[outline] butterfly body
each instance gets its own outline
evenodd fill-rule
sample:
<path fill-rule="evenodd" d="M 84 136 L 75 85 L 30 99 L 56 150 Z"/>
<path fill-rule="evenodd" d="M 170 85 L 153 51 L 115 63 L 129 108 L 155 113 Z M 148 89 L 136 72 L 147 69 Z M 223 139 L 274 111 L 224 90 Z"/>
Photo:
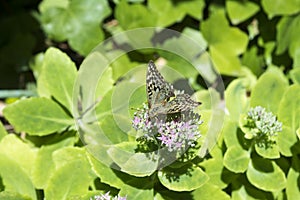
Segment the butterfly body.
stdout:
<path fill-rule="evenodd" d="M 173 87 L 173 85 L 165 81 L 164 79 L 157 69 L 153 61 L 149 61 L 146 78 L 147 95 L 149 111 L 149 117 L 154 118 L 160 115 L 167 115 L 189 111 L 202 104 L 191 99 L 191 97 L 187 94 L 174 94 L 176 93 Z"/>

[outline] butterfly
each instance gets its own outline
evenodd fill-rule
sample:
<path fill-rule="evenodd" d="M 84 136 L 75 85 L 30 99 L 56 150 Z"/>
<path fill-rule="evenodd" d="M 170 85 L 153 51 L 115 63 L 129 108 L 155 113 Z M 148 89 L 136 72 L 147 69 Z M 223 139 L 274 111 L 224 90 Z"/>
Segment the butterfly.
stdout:
<path fill-rule="evenodd" d="M 157 69 L 153 61 L 150 61 L 148 64 L 146 79 L 147 96 L 149 112 L 149 117 L 152 118 L 156 117 L 160 115 L 167 115 L 179 113 L 188 112 L 195 108 L 201 104 L 201 102 L 197 102 L 191 99 L 190 95 L 186 94 L 176 94 L 176 93 L 172 84 L 165 81 L 163 77 Z"/>

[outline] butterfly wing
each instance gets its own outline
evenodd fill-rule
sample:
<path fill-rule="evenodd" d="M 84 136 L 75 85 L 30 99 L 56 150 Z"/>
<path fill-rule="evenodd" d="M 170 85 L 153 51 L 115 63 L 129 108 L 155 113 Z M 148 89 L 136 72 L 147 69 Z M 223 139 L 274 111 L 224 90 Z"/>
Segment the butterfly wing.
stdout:
<path fill-rule="evenodd" d="M 164 106 L 167 108 L 167 114 L 176 113 L 180 113 L 182 112 L 191 110 L 195 108 L 201 104 L 200 102 L 197 102 L 191 99 L 190 95 L 186 94 L 177 94 L 175 98 L 167 102 L 168 103 Z"/>
<path fill-rule="evenodd" d="M 173 86 L 172 84 L 166 82 L 162 76 L 157 69 L 153 61 L 150 61 L 148 65 L 147 73 L 146 77 L 147 97 L 148 101 L 148 105 L 150 109 L 155 105 L 159 105 L 159 103 L 162 107 L 170 98 L 175 96 Z"/>
<path fill-rule="evenodd" d="M 157 69 L 154 63 L 151 60 L 148 65 L 147 75 L 146 79 L 147 93 L 149 112 L 150 118 L 159 115 L 166 115 L 175 113 L 179 113 L 191 110 L 201 104 L 200 102 L 193 101 L 188 94 L 179 94 L 175 96 L 173 85 L 169 83 L 167 83 Z"/>

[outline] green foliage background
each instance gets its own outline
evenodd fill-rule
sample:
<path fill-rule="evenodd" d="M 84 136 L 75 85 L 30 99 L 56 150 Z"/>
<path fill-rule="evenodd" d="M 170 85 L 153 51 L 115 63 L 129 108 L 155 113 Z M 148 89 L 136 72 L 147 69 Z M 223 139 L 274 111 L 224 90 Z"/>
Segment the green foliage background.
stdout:
<path fill-rule="evenodd" d="M 87 1 L 73 0 L 59 1 L 51 0 L 33 1 L 4 1 L 1 9 L 0 70 L 0 98 L 5 99 L 7 104 L 1 117 L 0 132 L 0 199 L 88 199 L 92 196 L 109 191 L 114 195 L 119 194 L 131 199 L 300 199 L 299 183 L 300 177 L 300 113 L 300 25 L 300 0 L 294 0 L 215 0 L 211 1 L 197 0 L 180 1 L 176 0 L 91 0 Z M 200 112 L 205 122 L 200 128 L 204 134 L 209 128 L 210 120 L 219 120 L 219 110 L 212 110 L 211 105 L 225 103 L 226 109 L 224 123 L 221 130 L 215 130 L 214 134 L 218 134 L 218 142 L 204 159 L 199 151 L 193 158 L 156 171 L 151 162 L 146 167 L 135 161 L 142 155 L 136 154 L 125 163 L 118 156 L 117 147 L 132 153 L 135 143 L 134 138 L 123 133 L 114 122 L 113 114 L 111 110 L 111 97 L 119 83 L 126 82 L 123 76 L 136 66 L 147 62 L 154 57 L 158 54 L 167 64 L 180 72 L 189 82 L 195 91 L 194 97 L 203 103 Z M 199 53 L 204 49 L 205 53 L 212 60 L 201 61 L 208 67 L 201 77 L 211 85 L 204 85 L 200 79 L 197 71 L 184 61 L 165 52 L 150 50 L 132 52 L 122 56 L 112 63 L 100 81 L 105 87 L 97 85 L 97 95 L 102 97 L 102 101 L 97 105 L 96 110 L 101 128 L 110 133 L 109 138 L 114 143 L 108 147 L 104 145 L 97 148 L 107 150 L 109 156 L 120 167 L 121 171 L 110 168 L 100 162 L 88 152 L 80 140 L 75 127 L 76 114 L 73 108 L 73 90 L 80 66 L 90 65 L 96 68 L 100 64 L 93 58 L 82 61 L 96 45 L 108 38 L 124 31 L 147 27 L 162 27 L 172 29 L 189 36 L 202 45 L 203 49 L 193 49 L 185 44 L 181 37 L 168 39 L 164 45 L 175 48 L 180 47 L 186 52 Z M 275 145 L 271 148 L 263 148 L 243 137 L 247 131 L 243 125 L 243 118 L 250 108 L 260 105 L 272 112 L 283 125 L 283 130 L 278 134 Z M 225 86 L 225 93 L 220 95 L 214 85 L 216 79 L 214 71 L 221 73 Z M 142 40 L 151 43 L 151 38 L 141 36 L 133 39 L 128 45 L 134 46 L 134 40 Z M 146 99 L 145 92 L 141 91 L 135 96 L 145 96 L 140 102 L 131 102 L 136 107 Z M 211 102 L 210 95 L 215 95 L 216 102 Z M 8 132 L 9 124 L 14 128 Z M 122 44 L 122 40 L 113 45 Z M 110 52 L 117 55 L 121 52 Z M 12 97 L 20 98 L 15 101 Z"/>

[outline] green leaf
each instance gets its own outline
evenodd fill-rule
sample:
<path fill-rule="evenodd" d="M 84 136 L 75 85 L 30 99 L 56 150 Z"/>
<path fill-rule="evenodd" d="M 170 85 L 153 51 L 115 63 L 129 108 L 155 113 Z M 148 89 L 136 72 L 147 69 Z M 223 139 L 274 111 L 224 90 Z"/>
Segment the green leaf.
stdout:
<path fill-rule="evenodd" d="M 147 3 L 149 8 L 157 17 L 157 21 L 156 26 L 162 27 L 166 27 L 169 26 L 174 23 L 182 21 L 186 14 L 189 14 L 199 20 L 202 18 L 202 11 L 205 5 L 203 1 L 195 0 L 182 2 L 178 2 L 174 3 L 173 1 L 169 0 L 162 1 L 158 0 L 151 0 Z M 164 12 L 161 11 L 163 10 Z"/>
<path fill-rule="evenodd" d="M 123 54 L 122 56 L 115 60 L 111 63 L 112 71 L 112 76 L 114 81 L 117 82 L 117 80 L 126 74 L 132 69 L 138 65 L 138 63 L 136 62 L 131 62 L 127 54 Z M 120 54 L 125 52 L 119 51 L 112 51 L 111 54 Z"/>
<path fill-rule="evenodd" d="M 292 16 L 282 17 L 276 27 L 277 31 L 276 39 L 277 41 L 277 47 L 276 52 L 277 54 L 281 54 L 287 50 L 289 51 L 289 55 L 293 58 L 295 59 L 295 63 L 298 63 L 297 57 L 300 44 L 300 39 L 298 36 L 300 33 L 300 25 L 299 27 L 300 19 L 300 15 L 294 15 Z"/>
<path fill-rule="evenodd" d="M 105 165 L 98 160 L 93 156 L 90 154 L 88 154 L 88 157 L 91 164 L 93 170 L 101 180 L 101 182 L 108 184 L 113 187 L 115 187 L 121 189 L 120 193 L 118 193 L 122 196 L 126 196 L 131 199 L 153 199 L 153 182 L 152 177 L 139 178 L 132 176 L 129 175 Z"/>
<path fill-rule="evenodd" d="M 259 75 L 263 72 L 263 66 L 265 65 L 264 60 L 262 55 L 259 55 L 258 51 L 258 47 L 256 46 L 252 46 L 254 47 L 251 47 L 243 54 L 242 61 L 241 61 L 243 65 L 247 66 L 254 74 L 258 76 Z"/>
<path fill-rule="evenodd" d="M 278 111 L 278 120 L 291 129 L 292 133 L 295 134 L 297 129 L 300 127 L 300 100 L 300 85 L 291 85 L 286 91 L 283 95 L 282 101 L 280 103 Z"/>
<path fill-rule="evenodd" d="M 234 75 L 234 76 L 238 75 L 241 67 L 239 60 L 237 56 L 245 51 L 248 43 L 248 38 L 246 34 L 241 31 L 237 28 L 230 27 L 223 11 L 217 11 L 209 17 L 207 20 L 201 23 L 201 29 L 204 37 L 207 41 L 209 45 L 210 49 L 210 53 L 213 61 L 216 67 L 220 73 L 228 75 Z"/>
<path fill-rule="evenodd" d="M 125 183 L 124 183 L 120 177 L 130 177 L 130 176 L 118 170 L 116 170 L 109 166 L 107 166 L 99 160 L 96 159 L 96 157 L 89 153 L 87 153 L 88 158 L 94 172 L 101 180 L 101 182 L 105 183 L 113 187 L 121 189 Z"/>
<path fill-rule="evenodd" d="M 51 8 L 54 7 L 63 8 L 67 9 L 68 8 L 69 0 L 62 0 L 58 1 L 48 0 L 43 0 L 39 5 L 39 9 L 42 13 L 46 11 L 46 10 Z"/>
<path fill-rule="evenodd" d="M 0 199 L 11 200 L 32 200 L 29 196 L 23 195 L 13 192 L 3 191 L 4 192 L 0 192 Z"/>
<path fill-rule="evenodd" d="M 150 158 L 151 154 L 141 153 L 135 153 L 135 148 L 136 150 L 137 146 L 136 142 L 124 142 L 117 145 L 115 145 L 108 149 L 108 153 L 114 162 L 121 168 L 120 170 L 131 175 L 139 177 L 143 177 L 151 175 L 154 171 L 156 171 L 158 164 L 158 158 L 157 160 L 153 159 Z"/>
<path fill-rule="evenodd" d="M 214 185 L 210 184 L 204 184 L 204 185 L 192 192 L 193 199 L 197 199 L 206 200 L 216 199 L 229 200 L 230 198 L 230 196 L 223 191 L 218 187 Z"/>
<path fill-rule="evenodd" d="M 77 117 L 82 117 L 81 114 L 89 110 L 94 112 L 93 105 L 98 107 L 97 102 L 102 103 L 103 99 L 109 90 L 110 91 L 113 87 L 112 72 L 109 66 L 109 61 L 104 55 L 97 51 L 94 51 L 85 59 L 81 65 L 80 70 L 77 77 L 73 96 L 76 97 L 75 99 L 77 102 L 73 104 L 78 106 L 74 108 L 74 115 Z M 105 111 L 110 111 L 110 98 L 107 105 L 105 105 Z M 94 114 L 90 112 L 89 114 Z"/>
<path fill-rule="evenodd" d="M 77 76 L 77 72 L 75 64 L 71 60 L 66 54 L 57 49 L 53 48 L 49 48 L 45 54 L 43 66 L 41 74 L 38 80 L 38 91 L 46 89 L 50 94 L 52 96 L 63 105 L 71 112 L 73 107 L 73 92 L 75 80 Z M 45 87 L 39 88 L 39 84 L 41 84 Z"/>
<path fill-rule="evenodd" d="M 242 175 L 232 182 L 232 199 L 235 200 L 243 200 L 248 199 L 246 200 L 263 199 L 267 199 L 270 197 L 270 193 L 266 192 L 255 187 L 250 183 L 244 175 Z"/>
<path fill-rule="evenodd" d="M 2 139 L 3 138 L 8 134 L 6 130 L 1 121 L 0 122 L 0 142 Z"/>
<path fill-rule="evenodd" d="M 259 6 L 256 4 L 252 2 L 248 1 L 241 1 L 227 0 L 226 2 L 226 6 L 228 13 L 230 19 L 233 24 L 238 24 L 248 19 L 260 10 Z"/>
<path fill-rule="evenodd" d="M 56 131 L 60 131 L 68 126 L 73 125 L 74 121 L 66 114 L 60 106 L 53 101 L 45 98 L 28 98 L 30 99 L 25 99 L 17 101 L 17 102 L 7 106 L 4 110 L 4 114 L 7 119 L 14 127 L 17 132 L 24 131 L 31 135 L 36 135 L 40 136 L 47 135 Z"/>
<path fill-rule="evenodd" d="M 153 186 L 153 182 L 149 180 L 138 179 L 134 179 L 132 180 L 128 180 L 128 184 L 123 186 L 120 191 L 119 195 L 121 196 L 125 196 L 128 198 L 126 199 L 135 200 L 152 200 L 154 199 L 153 194 L 154 196 Z"/>
<path fill-rule="evenodd" d="M 283 125 L 282 130 L 283 131 L 279 132 L 277 138 L 278 136 L 277 142 L 280 153 L 284 155 L 285 156 L 292 156 L 293 152 L 292 153 L 292 148 L 297 142 L 297 137 L 295 133 L 290 129 L 292 128 Z"/>
<path fill-rule="evenodd" d="M 239 76 L 240 74 L 241 68 L 241 64 L 237 56 L 236 55 L 232 55 L 229 51 L 226 52 L 212 45 L 209 50 L 211 57 L 212 60 L 214 65 L 218 71 L 218 73 L 231 76 Z"/>
<path fill-rule="evenodd" d="M 298 13 L 300 10 L 300 1 L 298 0 L 280 1 L 282 0 L 262 0 L 262 6 L 267 14 L 268 14 L 268 17 L 271 18 L 277 15 L 290 15 Z"/>
<path fill-rule="evenodd" d="M 222 130 L 222 134 L 224 138 L 224 141 L 227 147 L 239 145 L 241 146 L 240 147 L 242 151 L 242 147 L 239 142 L 239 140 L 237 132 L 237 123 L 235 122 L 233 122 L 227 118 L 225 118 L 225 121 Z"/>
<path fill-rule="evenodd" d="M 32 174 L 33 178 L 32 179 L 36 188 L 41 189 L 45 188 L 47 184 L 55 169 L 53 158 L 52 159 L 53 152 L 65 146 L 73 145 L 75 141 L 74 138 L 67 138 L 67 139 L 54 143 L 54 144 L 42 146 L 37 153 L 37 156 L 35 162 L 33 166 L 33 170 Z"/>
<path fill-rule="evenodd" d="M 65 147 L 65 148 L 58 150 L 53 154 L 53 158 L 56 166 L 56 171 L 54 171 L 45 189 L 45 199 L 65 199 L 70 196 L 75 195 L 82 195 L 86 193 L 91 182 L 94 178 L 93 173 L 92 175 L 91 167 L 86 157 L 85 150 L 79 148 Z"/>
<path fill-rule="evenodd" d="M 177 9 L 176 10 L 177 6 L 174 6 L 172 1 L 168 0 L 163 1 L 157 0 L 149 0 L 148 6 L 151 11 L 157 16 L 157 20 L 156 25 L 160 27 L 166 27 L 176 22 L 181 22 L 185 15 L 185 10 L 181 9 Z M 200 11 L 201 11 L 200 7 L 199 10 Z M 164 12 L 161 11 L 164 10 Z"/>
<path fill-rule="evenodd" d="M 265 158 L 272 159 L 280 158 L 280 156 L 279 149 L 277 145 L 273 145 L 269 147 L 260 146 L 256 144 L 255 145 L 255 149 L 258 154 L 259 155 Z M 281 134 L 280 132 L 279 134 Z"/>
<path fill-rule="evenodd" d="M 260 190 L 275 192 L 275 191 L 279 191 L 285 188 L 286 186 L 286 180 L 284 172 L 278 167 L 274 161 L 271 161 L 257 157 L 253 158 L 252 158 L 247 171 L 246 173 L 247 177 L 252 184 L 256 187 L 262 189 Z"/>
<path fill-rule="evenodd" d="M 37 200 L 36 193 L 34 186 L 31 181 L 28 173 L 24 171 L 24 170 L 18 163 L 13 160 L 15 158 L 11 157 L 8 157 L 7 155 L 0 153 L 0 173 L 3 183 L 4 187 L 5 185 L 5 190 L 11 192 L 20 194 L 24 196 L 33 200 Z"/>
<path fill-rule="evenodd" d="M 300 197 L 299 183 L 300 171 L 300 164 L 299 159 L 295 154 L 292 159 L 292 167 L 290 167 L 287 177 L 287 184 L 286 189 L 287 199 L 299 199 Z"/>
<path fill-rule="evenodd" d="M 230 119 L 235 122 L 238 122 L 241 114 L 246 113 L 249 106 L 249 101 L 247 95 L 247 90 L 246 90 L 248 83 L 246 79 L 236 79 L 231 82 L 228 86 L 225 92 L 226 108 L 228 109 L 229 113 Z"/>
<path fill-rule="evenodd" d="M 210 45 L 212 45 L 223 52 L 230 52 L 230 54 L 234 55 L 238 55 L 242 53 L 246 50 L 248 39 L 247 35 L 237 28 L 230 27 L 223 11 L 219 11 L 217 12 L 216 12 L 209 18 L 201 24 L 201 29 L 204 37 Z"/>
<path fill-rule="evenodd" d="M 198 156 L 202 158 L 209 152 L 211 151 L 218 142 L 219 137 L 221 133 L 223 123 L 224 123 L 225 118 L 225 114 L 223 109 L 217 108 L 215 108 L 211 110 L 205 110 L 201 111 L 201 119 L 205 122 L 199 127 L 201 134 L 205 137 L 201 137 L 201 148 L 199 149 Z"/>
<path fill-rule="evenodd" d="M 288 86 L 288 81 L 280 70 L 276 68 L 271 68 L 259 78 L 256 85 L 255 86 L 252 91 L 250 103 L 251 107 L 260 106 L 261 106 L 272 112 L 274 114 L 276 114 L 279 107 L 279 104 Z M 268 99 L 267 101 L 265 100 Z"/>
<path fill-rule="evenodd" d="M 155 15 L 144 6 L 141 4 L 137 4 L 129 5 L 126 1 L 122 1 L 116 6 L 115 13 L 115 17 L 118 21 L 121 27 L 126 30 L 130 29 L 146 27 L 154 27 L 156 24 L 157 20 L 157 16 Z M 134 12 L 131 11 L 134 10 Z"/>
<path fill-rule="evenodd" d="M 290 73 L 291 78 L 294 83 L 300 85 L 300 68 L 295 68 L 291 70 Z"/>
<path fill-rule="evenodd" d="M 76 0 L 71 1 L 64 1 L 60 3 L 46 3 L 40 6 L 41 17 L 40 17 L 43 28 L 50 38 L 57 41 L 61 41 L 68 40 L 72 47 L 83 55 L 87 55 L 97 44 L 103 40 L 103 35 L 102 31 L 99 27 L 100 22 L 109 15 L 110 15 L 111 11 L 107 1 L 98 0 L 84 1 Z"/>
<path fill-rule="evenodd" d="M 69 42 L 70 46 L 76 50 L 82 55 L 88 55 L 104 38 L 104 34 L 103 30 L 99 28 L 99 24 L 97 23 L 92 23 L 88 24 L 88 22 L 85 26 L 84 31 L 82 32 L 77 32 L 69 37 Z"/>
<path fill-rule="evenodd" d="M 250 159 L 250 155 L 248 151 L 242 150 L 241 149 L 239 146 L 230 146 L 225 153 L 224 158 L 224 166 L 230 170 L 236 173 L 241 173 L 245 172 L 248 167 L 248 166 Z"/>
<path fill-rule="evenodd" d="M 210 184 L 220 187 L 218 188 L 223 188 L 227 187 L 227 184 L 225 180 L 224 181 L 223 173 L 224 171 L 223 160 L 219 158 L 212 158 L 214 159 L 209 159 L 204 161 L 199 164 L 205 168 L 205 172 L 209 177 L 209 181 L 204 185 L 209 184 Z M 216 147 L 215 149 L 217 149 Z"/>
<path fill-rule="evenodd" d="M 195 166 L 191 164 L 188 164 L 178 169 L 174 168 L 165 168 L 162 170 L 158 172 L 158 178 L 162 184 L 163 185 L 167 188 L 174 191 L 190 191 L 198 188 L 205 184 L 208 180 L 209 178 L 207 174 L 199 167 Z"/>
<path fill-rule="evenodd" d="M 31 175 L 32 170 L 36 157 L 36 150 L 32 148 L 27 144 L 22 141 L 13 134 L 9 134 L 1 140 L 0 145 L 0 151 L 2 155 L 5 155 L 10 158 L 13 158 L 13 161 L 22 169 L 28 174 L 26 175 Z M 21 152 L 23 153 L 21 155 L 20 151 Z"/>

